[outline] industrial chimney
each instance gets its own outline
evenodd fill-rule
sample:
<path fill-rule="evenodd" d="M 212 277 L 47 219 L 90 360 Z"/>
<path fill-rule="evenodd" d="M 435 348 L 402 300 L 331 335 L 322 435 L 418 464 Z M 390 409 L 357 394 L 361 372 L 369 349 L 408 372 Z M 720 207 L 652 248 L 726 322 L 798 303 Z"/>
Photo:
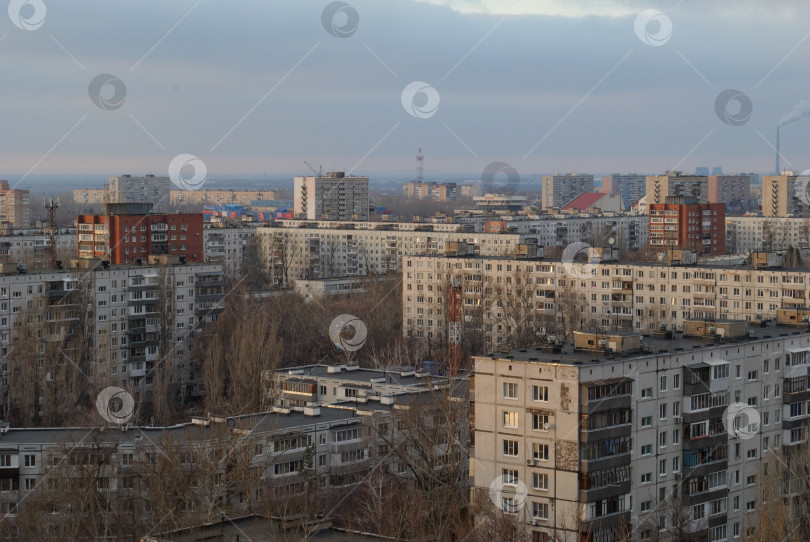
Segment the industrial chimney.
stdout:
<path fill-rule="evenodd" d="M 775 159 L 776 166 L 776 170 L 775 175 L 781 175 L 780 160 L 780 126 L 777 126 L 776 143 L 776 161 Z"/>

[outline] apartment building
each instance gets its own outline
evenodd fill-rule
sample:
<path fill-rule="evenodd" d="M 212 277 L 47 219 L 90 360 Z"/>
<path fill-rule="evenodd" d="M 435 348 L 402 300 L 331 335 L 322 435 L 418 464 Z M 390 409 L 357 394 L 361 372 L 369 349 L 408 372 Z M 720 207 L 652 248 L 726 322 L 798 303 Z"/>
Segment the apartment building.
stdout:
<path fill-rule="evenodd" d="M 799 177 L 793 172 L 786 171 L 779 175 L 764 175 L 762 182 L 761 205 L 763 217 L 777 217 L 810 216 L 810 187 L 804 178 Z"/>
<path fill-rule="evenodd" d="M 541 202 L 543 210 L 562 207 L 584 192 L 594 192 L 594 182 L 593 175 L 589 175 L 576 173 L 570 174 L 562 174 L 546 175 L 542 176 L 542 191 Z"/>
<path fill-rule="evenodd" d="M 442 201 L 455 200 L 457 196 L 457 184 L 453 182 L 442 183 L 413 181 L 404 183 L 402 186 L 403 195 L 416 199 L 432 199 L 436 201 Z"/>
<path fill-rule="evenodd" d="M 786 217 L 781 218 L 756 216 L 745 216 L 741 217 L 726 217 L 727 253 L 740 253 L 758 250 L 785 250 L 790 247 L 799 248 L 807 248 L 810 244 L 810 218 Z"/>
<path fill-rule="evenodd" d="M 461 197 L 474 197 L 482 195 L 482 188 L 481 184 L 466 184 L 459 187 Z"/>
<path fill-rule="evenodd" d="M 220 205 L 235 204 L 239 205 L 250 206 L 252 201 L 263 200 L 277 200 L 277 192 L 273 190 L 170 190 L 171 206 L 188 205 Z"/>
<path fill-rule="evenodd" d="M 169 177 L 159 177 L 149 174 L 144 176 L 123 175 L 118 177 L 111 177 L 108 186 L 110 203 L 152 203 L 154 210 L 168 210 L 170 206 L 171 181 Z"/>
<path fill-rule="evenodd" d="M 182 257 L 188 262 L 205 262 L 202 214 L 150 214 L 151 204 L 109 204 L 106 215 L 77 215 L 77 252 L 79 258 L 107 260 L 114 265 L 142 262 L 154 255 L 166 255 Z"/>
<path fill-rule="evenodd" d="M 668 340 L 628 333 L 576 332 L 573 346 L 534 348 L 475 357 L 474 437 L 471 449 L 471 475 L 475 490 L 489 492 L 494 483 L 502 490 L 504 509 L 524 520 L 535 540 L 580 541 L 659 540 L 693 539 L 715 541 L 738 539 L 745 531 L 747 516 L 758 508 L 764 463 L 778 464 L 774 454 L 791 450 L 807 441 L 808 364 L 810 360 L 810 333 L 805 329 L 746 328 L 745 321 L 686 321 L 683 334 Z"/>
<path fill-rule="evenodd" d="M 477 196 L 473 198 L 476 208 L 484 213 L 507 212 L 515 212 L 522 211 L 528 202 L 526 196 L 520 196 L 501 194 L 492 194 L 488 193 L 482 196 Z"/>
<path fill-rule="evenodd" d="M 15 262 L 25 264 L 28 268 L 35 269 L 50 266 L 50 255 L 51 239 L 50 235 L 39 230 L 34 231 L 28 230 L 6 235 L 0 235 L 0 262 L 7 263 Z M 54 236 L 57 260 L 67 261 L 76 255 L 76 234 L 75 230 L 64 229 Z"/>
<path fill-rule="evenodd" d="M 595 246 L 608 245 L 611 238 L 617 248 L 634 250 L 647 245 L 649 240 L 649 220 L 647 216 L 616 215 L 599 215 L 595 216 L 545 217 L 537 219 L 515 219 L 507 221 L 507 230 L 531 236 L 537 240 L 538 245 L 546 247 L 564 247 L 578 241 L 585 241 Z"/>
<path fill-rule="evenodd" d="M 620 174 L 616 173 L 611 175 L 602 177 L 602 192 L 609 194 L 620 194 L 625 209 L 630 209 L 633 204 L 646 195 L 646 176 L 633 173 L 625 174 Z"/>
<path fill-rule="evenodd" d="M 678 171 L 674 171 L 661 175 L 646 176 L 646 191 L 647 205 L 666 203 L 666 197 L 671 196 L 678 196 L 691 197 L 695 198 L 696 202 L 704 204 L 709 202 L 708 195 L 708 177 L 704 176 L 686 175 Z"/>
<path fill-rule="evenodd" d="M 382 289 L 386 292 L 399 287 L 399 279 L 397 274 L 389 274 L 387 275 L 377 275 L 307 279 L 295 279 L 294 284 L 294 290 L 307 300 L 321 300 L 325 298 L 346 298 L 363 297 L 373 291 Z"/>
<path fill-rule="evenodd" d="M 649 206 L 650 224 L 650 247 L 664 249 L 673 247 L 693 250 L 701 255 L 725 255 L 726 234 L 725 229 L 725 204 L 719 203 L 698 204 L 694 197 L 667 196 L 664 203 L 654 203 Z"/>
<path fill-rule="evenodd" d="M 329 172 L 324 176 L 294 177 L 294 206 L 296 218 L 311 220 L 368 220 L 369 214 L 369 177 L 346 176 L 344 172 Z"/>
<path fill-rule="evenodd" d="M 205 224 L 203 230 L 205 262 L 221 264 L 226 272 L 231 273 L 235 272 L 239 269 L 244 258 L 246 248 L 251 239 L 256 235 L 256 226 L 251 225 L 222 224 Z"/>
<path fill-rule="evenodd" d="M 273 284 L 277 286 L 290 285 L 294 280 L 392 273 L 401 270 L 403 255 L 437 253 L 444 251 L 447 241 L 465 241 L 476 245 L 479 253 L 484 255 L 513 254 L 515 245 L 523 243 L 523 235 L 507 233 L 475 233 L 457 224 L 386 223 L 352 222 L 309 222 L 285 220 L 257 228 L 256 233 L 261 239 L 261 249 L 265 265 Z"/>
<path fill-rule="evenodd" d="M 88 268 L 20 274 L 14 269 L 3 269 L 4 274 L 0 274 L 0 358 L 2 362 L 0 381 L 0 393 L 6 393 L 15 375 L 8 372 L 8 357 L 17 355 L 12 347 L 14 336 L 25 317 L 33 311 L 41 315 L 48 326 L 60 326 L 67 333 L 77 325 L 87 326 L 91 342 L 89 351 L 80 355 L 92 358 L 88 375 L 99 387 L 114 385 L 131 391 L 133 395 L 150 394 L 153 387 L 152 366 L 157 361 L 168 354 L 159 351 L 161 336 L 173 344 L 173 372 L 177 385 L 195 394 L 204 392 L 202 376 L 191 371 L 188 360 L 195 330 L 216 319 L 221 310 L 224 293 L 224 277 L 220 266 L 201 264 L 173 265 L 155 265 Z M 9 405 L 4 402 L 2 419 L 7 419 Z"/>
<path fill-rule="evenodd" d="M 93 205 L 100 205 L 105 203 L 109 193 L 107 188 L 96 189 L 84 188 L 73 190 L 73 199 L 75 203 Z"/>
<path fill-rule="evenodd" d="M 0 222 L 7 223 L 16 228 L 27 228 L 31 225 L 30 190 L 10 189 L 8 181 L 4 180 L 0 180 Z"/>
<path fill-rule="evenodd" d="M 463 332 L 482 339 L 485 348 L 495 350 L 511 344 L 520 333 L 569 333 L 573 329 L 599 329 L 648 333 L 660 330 L 683 330 L 684 321 L 696 318 L 733 319 L 748 321 L 776 320 L 780 308 L 798 308 L 810 306 L 810 270 L 726 265 L 704 266 L 699 264 L 675 265 L 607 261 L 589 253 L 587 262 L 574 263 L 542 258 L 517 258 L 513 256 L 404 256 L 403 261 L 403 334 L 421 339 L 440 341 L 446 337 L 448 327 L 446 300 L 442 295 L 453 278 L 460 280 L 462 291 Z"/>
<path fill-rule="evenodd" d="M 750 189 L 752 174 L 739 174 L 735 175 L 712 175 L 708 176 L 708 203 L 725 203 L 727 214 L 743 214 L 751 208 L 751 194 Z"/>

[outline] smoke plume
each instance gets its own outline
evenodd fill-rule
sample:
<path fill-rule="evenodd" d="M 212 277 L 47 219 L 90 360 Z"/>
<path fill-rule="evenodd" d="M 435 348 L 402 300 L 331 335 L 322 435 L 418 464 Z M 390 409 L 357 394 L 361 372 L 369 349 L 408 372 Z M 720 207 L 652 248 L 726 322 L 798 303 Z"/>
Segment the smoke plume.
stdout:
<path fill-rule="evenodd" d="M 810 117 L 810 101 L 806 100 L 800 100 L 792 109 L 791 111 L 780 120 L 778 125 L 780 126 L 794 122 L 806 117 Z"/>

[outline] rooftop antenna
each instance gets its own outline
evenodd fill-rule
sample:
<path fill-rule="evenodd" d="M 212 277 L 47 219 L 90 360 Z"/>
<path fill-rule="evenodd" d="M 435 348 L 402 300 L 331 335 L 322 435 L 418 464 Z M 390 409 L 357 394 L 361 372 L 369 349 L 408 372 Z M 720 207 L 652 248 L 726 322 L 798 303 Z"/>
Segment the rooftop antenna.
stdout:
<path fill-rule="evenodd" d="M 58 197 L 56 198 L 50 197 L 52 198 L 45 198 L 44 205 L 48 213 L 50 233 L 49 231 L 50 243 L 49 251 L 50 257 L 50 264 L 51 268 L 56 268 L 56 244 L 55 240 L 56 226 L 55 211 L 59 208 L 60 202 Z"/>
<path fill-rule="evenodd" d="M 322 170 L 322 166 L 323 165 L 319 166 L 319 170 L 317 172 L 315 169 L 308 161 L 304 160 L 305 165 L 307 165 L 317 176 L 322 177 L 323 177 Z"/>

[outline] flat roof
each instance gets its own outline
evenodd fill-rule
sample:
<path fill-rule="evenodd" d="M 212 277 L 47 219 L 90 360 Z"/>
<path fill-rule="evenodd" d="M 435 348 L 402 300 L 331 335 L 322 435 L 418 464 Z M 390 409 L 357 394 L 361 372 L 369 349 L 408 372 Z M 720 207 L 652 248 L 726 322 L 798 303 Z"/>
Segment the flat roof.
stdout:
<path fill-rule="evenodd" d="M 747 330 L 750 334 L 737 339 L 729 338 L 713 340 L 699 337 L 683 336 L 678 331 L 676 339 L 657 338 L 652 335 L 642 335 L 642 343 L 643 351 L 632 351 L 624 353 L 612 353 L 608 355 L 605 351 L 575 350 L 573 345 L 562 346 L 560 352 L 546 352 L 540 347 L 522 349 L 476 356 L 474 358 L 505 359 L 528 362 L 556 363 L 570 365 L 585 365 L 593 363 L 611 363 L 619 361 L 653 357 L 660 354 L 669 354 L 688 353 L 695 350 L 726 347 L 763 340 L 810 334 L 810 329 L 792 326 L 772 325 L 764 328 L 752 327 Z M 617 334 L 612 332 L 600 332 L 600 337 Z"/>

